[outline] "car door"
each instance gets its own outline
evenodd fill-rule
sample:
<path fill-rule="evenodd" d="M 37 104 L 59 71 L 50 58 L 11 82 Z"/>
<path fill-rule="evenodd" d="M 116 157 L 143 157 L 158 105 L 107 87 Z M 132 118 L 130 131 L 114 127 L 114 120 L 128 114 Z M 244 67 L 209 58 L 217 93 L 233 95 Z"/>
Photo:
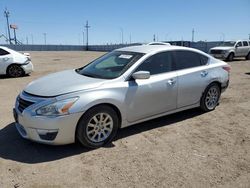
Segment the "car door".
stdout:
<path fill-rule="evenodd" d="M 11 59 L 11 54 L 5 50 L 1 48 L 0 49 L 0 74 L 6 74 L 6 69 L 10 62 L 12 58 Z"/>
<path fill-rule="evenodd" d="M 162 52 L 152 56 L 143 62 L 134 72 L 141 71 L 150 71 L 150 79 L 132 80 L 134 79 L 128 81 L 128 90 L 126 95 L 127 117 L 128 122 L 135 122 L 139 120 L 163 113 L 172 110 L 176 109 L 177 95 L 177 75 L 175 71 L 173 71 L 173 66 L 171 54 L 168 52 Z"/>
<path fill-rule="evenodd" d="M 241 41 L 237 42 L 237 44 L 235 46 L 235 55 L 236 57 L 243 56 L 244 56 L 244 48 Z"/>
<path fill-rule="evenodd" d="M 178 78 L 177 83 L 178 81 L 178 85 L 177 108 L 181 108 L 199 103 L 200 101 L 201 96 L 206 87 L 210 81 L 210 78 L 208 66 L 206 65 L 208 61 L 208 57 L 205 56 L 199 53 L 187 50 L 181 50 L 177 51 L 174 51 L 174 61 L 176 65 L 176 69 Z"/>
<path fill-rule="evenodd" d="M 242 56 L 247 56 L 249 52 L 249 48 L 250 48 L 247 41 L 243 41 L 243 52 Z"/>

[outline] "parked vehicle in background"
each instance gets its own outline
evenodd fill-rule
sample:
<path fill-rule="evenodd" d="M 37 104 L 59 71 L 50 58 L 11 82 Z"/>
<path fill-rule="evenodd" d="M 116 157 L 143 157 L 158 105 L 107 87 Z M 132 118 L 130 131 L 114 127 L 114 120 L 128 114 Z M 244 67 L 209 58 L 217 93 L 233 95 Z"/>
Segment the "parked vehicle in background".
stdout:
<path fill-rule="evenodd" d="M 24 75 L 29 74 L 33 71 L 33 65 L 30 58 L 23 54 L 15 51 L 6 47 L 0 46 L 0 75 L 7 75 L 11 77 L 19 77 Z"/>
<path fill-rule="evenodd" d="M 18 95 L 13 112 L 16 123 L 16 128 L 22 137 L 28 139 L 42 143 L 49 144 L 67 144 L 72 143 L 78 140 L 85 146 L 93 148 L 102 146 L 113 139 L 119 129 L 134 124 L 176 112 L 198 107 L 205 111 L 211 111 L 215 109 L 219 102 L 221 93 L 228 87 L 230 66 L 226 63 L 198 50 L 190 48 L 165 45 L 143 45 L 137 46 L 122 48 L 106 54 L 87 65 L 78 69 L 65 71 L 48 75 L 32 82 Z"/>
<path fill-rule="evenodd" d="M 240 40 L 236 41 L 229 41 L 223 42 L 220 46 L 216 47 L 210 49 L 210 54 L 216 58 L 217 58 L 229 61 L 233 61 L 234 57 L 244 57 L 247 59 L 245 60 L 250 60 L 250 41 L 244 40 Z"/>

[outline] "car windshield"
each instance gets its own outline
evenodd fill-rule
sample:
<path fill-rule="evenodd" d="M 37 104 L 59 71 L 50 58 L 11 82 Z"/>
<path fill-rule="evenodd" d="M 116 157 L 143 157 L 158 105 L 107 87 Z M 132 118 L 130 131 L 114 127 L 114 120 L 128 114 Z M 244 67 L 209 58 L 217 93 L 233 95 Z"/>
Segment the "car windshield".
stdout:
<path fill-rule="evenodd" d="M 113 79 L 118 77 L 124 73 L 127 69 L 137 61 L 144 55 L 143 53 L 129 52 L 117 51 L 113 51 L 95 60 L 91 63 L 86 66 L 76 70 L 79 74 L 90 77 L 105 79 Z"/>
<path fill-rule="evenodd" d="M 236 42 L 232 41 L 226 41 L 228 42 L 224 42 L 219 45 L 221 46 L 234 46 Z"/>

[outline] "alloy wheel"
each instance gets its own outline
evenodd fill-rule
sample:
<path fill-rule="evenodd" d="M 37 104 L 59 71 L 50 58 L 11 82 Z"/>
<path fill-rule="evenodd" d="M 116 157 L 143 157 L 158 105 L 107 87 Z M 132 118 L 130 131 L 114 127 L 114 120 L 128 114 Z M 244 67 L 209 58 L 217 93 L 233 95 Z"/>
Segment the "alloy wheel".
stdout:
<path fill-rule="evenodd" d="M 86 127 L 86 131 L 88 139 L 91 141 L 96 143 L 105 141 L 111 134 L 113 129 L 113 120 L 111 116 L 107 113 L 98 113 L 91 118 Z"/>
<path fill-rule="evenodd" d="M 217 105 L 219 98 L 219 93 L 217 87 L 212 87 L 208 90 L 205 100 L 206 107 L 210 110 L 214 109 Z"/>

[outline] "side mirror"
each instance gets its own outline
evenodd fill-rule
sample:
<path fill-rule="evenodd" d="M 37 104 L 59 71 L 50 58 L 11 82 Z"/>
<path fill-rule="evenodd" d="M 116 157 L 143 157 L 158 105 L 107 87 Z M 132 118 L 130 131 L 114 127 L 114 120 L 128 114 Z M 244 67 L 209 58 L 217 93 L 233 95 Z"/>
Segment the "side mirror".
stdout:
<path fill-rule="evenodd" d="M 150 72 L 146 71 L 139 71 L 134 73 L 133 72 L 132 76 L 135 80 L 140 79 L 149 79 L 150 77 Z"/>

